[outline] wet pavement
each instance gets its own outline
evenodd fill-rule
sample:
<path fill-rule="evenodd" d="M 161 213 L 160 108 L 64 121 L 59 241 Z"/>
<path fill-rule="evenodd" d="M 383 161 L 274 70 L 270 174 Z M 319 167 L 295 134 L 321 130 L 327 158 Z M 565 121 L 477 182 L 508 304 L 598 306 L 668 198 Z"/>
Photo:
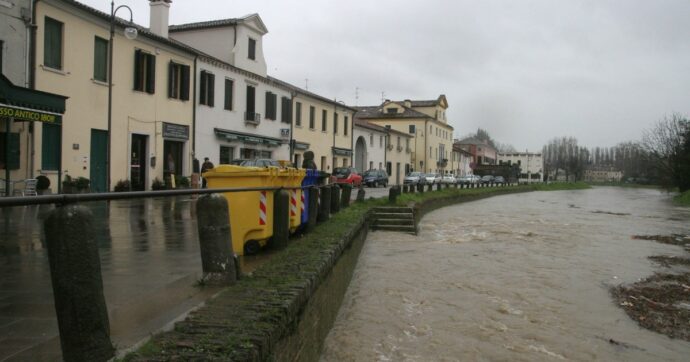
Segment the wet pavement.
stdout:
<path fill-rule="evenodd" d="M 199 304 L 217 291 L 211 288 L 199 288 L 196 281 L 201 277 L 201 263 L 197 236 L 194 200 L 189 197 L 166 198 L 84 203 L 94 214 L 97 240 L 100 254 L 105 296 L 110 318 L 112 341 L 119 350 L 133 345 Z M 42 221 L 53 206 L 32 206 L 28 207 L 5 208 L 0 211 L 0 326 L 0 361 L 47 360 L 60 360 L 59 339 L 54 309 L 49 266 L 44 242 Z"/>

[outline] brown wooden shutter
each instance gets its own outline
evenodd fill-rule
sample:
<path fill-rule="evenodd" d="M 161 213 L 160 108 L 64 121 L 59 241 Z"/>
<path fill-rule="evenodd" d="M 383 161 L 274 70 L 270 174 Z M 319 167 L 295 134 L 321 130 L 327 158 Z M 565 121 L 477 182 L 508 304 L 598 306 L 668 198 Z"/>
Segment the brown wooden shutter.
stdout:
<path fill-rule="evenodd" d="M 175 70 L 175 64 L 171 61 L 169 62 L 168 71 L 168 97 L 171 98 L 175 98 L 175 86 L 174 82 Z"/>
<path fill-rule="evenodd" d="M 189 100 L 190 94 L 190 67 L 185 65 L 182 66 L 181 76 L 180 99 L 185 101 Z"/>
<path fill-rule="evenodd" d="M 208 101 L 208 105 L 211 107 L 215 106 L 214 105 L 214 78 L 215 78 L 214 74 L 208 73 Z"/>
<path fill-rule="evenodd" d="M 137 49 L 134 54 L 134 85 L 133 89 L 139 91 L 143 91 L 142 68 L 143 63 L 142 60 L 142 51 Z"/>
<path fill-rule="evenodd" d="M 147 82 L 146 87 L 146 91 L 151 94 L 155 94 L 155 84 L 156 62 L 156 56 L 149 54 L 147 54 L 147 69 L 146 80 Z"/>

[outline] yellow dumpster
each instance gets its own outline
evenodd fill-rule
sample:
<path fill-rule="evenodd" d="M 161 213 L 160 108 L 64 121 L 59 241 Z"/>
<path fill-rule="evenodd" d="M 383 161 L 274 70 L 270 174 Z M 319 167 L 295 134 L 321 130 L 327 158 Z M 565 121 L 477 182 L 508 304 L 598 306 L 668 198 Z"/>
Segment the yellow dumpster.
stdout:
<path fill-rule="evenodd" d="M 224 193 L 225 197 L 228 201 L 233 251 L 238 255 L 250 254 L 258 251 L 260 247 L 265 246 L 267 241 L 273 234 L 273 211 L 274 191 L 245 191 Z M 232 188 L 273 187 L 280 186 L 278 180 L 286 177 L 279 177 L 281 170 L 276 167 L 247 167 L 232 165 L 221 165 L 203 174 L 209 188 Z"/>

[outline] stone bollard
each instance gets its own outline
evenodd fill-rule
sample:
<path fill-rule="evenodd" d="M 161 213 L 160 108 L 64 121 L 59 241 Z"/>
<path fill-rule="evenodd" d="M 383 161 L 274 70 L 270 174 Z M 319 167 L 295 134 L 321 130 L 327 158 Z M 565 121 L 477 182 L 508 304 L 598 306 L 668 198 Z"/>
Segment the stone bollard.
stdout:
<path fill-rule="evenodd" d="M 100 261 L 93 222 L 93 214 L 86 208 L 75 204 L 55 208 L 45 221 L 45 235 L 51 273 L 51 278 L 63 360 L 68 361 L 106 361 L 113 357 L 115 350 L 110 339 L 110 329 L 107 309 L 103 289 Z"/>
<path fill-rule="evenodd" d="M 408 193 L 409 191 L 408 185 L 403 185 L 402 188 L 402 193 Z"/>
<path fill-rule="evenodd" d="M 401 193 L 401 189 L 400 186 L 396 185 L 397 186 L 392 186 L 389 190 L 389 195 L 388 199 L 389 203 L 393 204 L 396 202 L 397 198 Z"/>
<path fill-rule="evenodd" d="M 331 214 L 335 214 L 339 212 L 340 210 L 340 185 L 336 184 L 331 187 Z"/>
<path fill-rule="evenodd" d="M 228 201 L 221 194 L 209 194 L 200 196 L 197 202 L 197 224 L 202 264 L 203 280 L 222 285 L 226 285 L 237 280 L 236 266 L 232 246 L 232 237 L 229 216 Z"/>
<path fill-rule="evenodd" d="M 422 193 L 424 193 L 424 184 L 417 184 L 417 192 Z"/>
<path fill-rule="evenodd" d="M 344 184 L 340 187 L 342 188 L 341 199 L 341 208 L 345 208 L 349 207 L 350 203 L 352 189 L 352 185 L 348 184 Z"/>
<path fill-rule="evenodd" d="M 319 211 L 319 198 L 320 196 L 318 187 L 312 187 L 306 190 L 309 194 L 308 217 L 305 232 L 311 232 L 316 227 L 317 219 Z"/>
<path fill-rule="evenodd" d="M 416 185 L 412 184 L 411 184 L 409 185 L 408 186 L 408 191 L 409 193 L 413 193 L 414 194 L 416 189 Z"/>
<path fill-rule="evenodd" d="M 428 184 L 428 191 L 433 191 L 433 184 Z"/>
<path fill-rule="evenodd" d="M 327 221 L 330 217 L 331 203 L 331 185 L 320 186 L 320 205 L 318 209 L 318 216 L 317 220 L 319 223 Z"/>
<path fill-rule="evenodd" d="M 365 191 L 363 187 L 360 187 L 358 190 L 357 194 L 356 201 L 364 201 L 365 199 L 365 195 L 366 195 Z"/>
<path fill-rule="evenodd" d="M 443 184 L 439 183 L 437 183 L 436 186 L 436 190 L 438 191 L 442 190 Z"/>
<path fill-rule="evenodd" d="M 273 234 L 270 245 L 273 248 L 283 248 L 287 247 L 290 230 L 289 231 L 290 223 L 290 192 L 287 190 L 282 189 L 274 191 L 273 224 Z"/>

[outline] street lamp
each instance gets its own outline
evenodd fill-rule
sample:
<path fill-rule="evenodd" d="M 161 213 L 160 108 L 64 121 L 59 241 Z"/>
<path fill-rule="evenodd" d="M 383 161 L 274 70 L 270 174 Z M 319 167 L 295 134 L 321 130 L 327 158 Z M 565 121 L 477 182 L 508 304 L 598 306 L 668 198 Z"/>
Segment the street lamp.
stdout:
<path fill-rule="evenodd" d="M 111 191 L 111 171 L 112 149 L 112 87 L 113 83 L 112 79 L 113 67 L 113 45 L 115 29 L 115 16 L 118 10 L 125 8 L 129 11 L 130 15 L 129 23 L 133 24 L 133 14 L 131 8 L 126 5 L 121 5 L 115 8 L 114 1 L 111 1 L 110 30 L 109 44 L 108 61 L 108 109 L 107 128 L 108 134 L 106 175 L 107 173 L 107 192 Z M 137 28 L 129 26 L 124 29 L 124 35 L 127 39 L 132 40 L 136 38 L 138 34 Z"/>

